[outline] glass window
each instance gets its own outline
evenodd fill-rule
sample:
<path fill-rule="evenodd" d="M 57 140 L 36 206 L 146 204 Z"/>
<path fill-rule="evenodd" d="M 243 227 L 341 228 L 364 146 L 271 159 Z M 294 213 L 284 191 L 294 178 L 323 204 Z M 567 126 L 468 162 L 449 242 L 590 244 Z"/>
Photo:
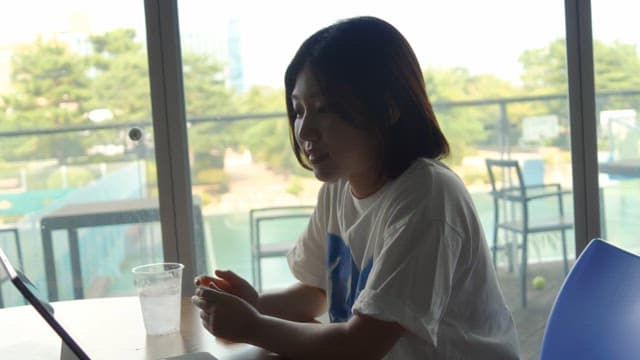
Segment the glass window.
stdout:
<path fill-rule="evenodd" d="M 636 3 L 621 1 L 598 1 L 592 0 L 594 64 L 596 95 L 596 114 L 598 134 L 598 156 L 602 237 L 628 250 L 640 251 L 640 244 L 634 230 L 639 227 L 640 191 L 640 82 L 640 36 L 634 16 L 640 9 Z"/>
<path fill-rule="evenodd" d="M 150 117 L 150 104 L 143 3 L 87 1 L 83 2 L 53 2 L 32 0 L 17 3 L 0 14 L 0 141 L 0 245 L 51 300 L 135 294 L 130 270 L 133 266 L 163 259 L 162 240 L 159 224 L 153 133 Z M 4 306 L 23 304 L 18 294 L 6 283 L 2 283 Z"/>
<path fill-rule="evenodd" d="M 484 226 L 489 247 L 494 243 L 494 209 L 485 159 L 512 159 L 519 163 L 526 185 L 555 183 L 568 192 L 563 198 L 565 218 L 572 219 L 571 168 L 563 2 L 545 1 L 529 5 L 497 0 L 487 2 L 457 1 L 430 3 L 419 12 L 414 2 L 333 1 L 304 5 L 304 16 L 291 16 L 292 10 L 273 3 L 247 0 L 230 3 L 203 1 L 179 2 L 180 26 L 194 196 L 202 200 L 209 261 L 214 267 L 231 269 L 258 284 L 258 275 L 264 289 L 282 286 L 292 281 L 283 256 L 260 260 L 255 238 L 258 231 L 252 215 L 262 208 L 314 205 L 320 183 L 297 165 L 289 144 L 285 106 L 283 77 L 286 66 L 303 40 L 313 32 L 342 18 L 360 15 L 376 15 L 391 22 L 406 36 L 419 57 L 430 97 L 442 126 L 452 145 L 452 154 L 446 161 L 464 180 L 471 192 Z M 509 236 L 501 231 L 498 238 L 504 249 L 497 253 L 496 263 L 503 290 L 514 312 L 523 343 L 523 357 L 534 356 L 538 352 L 545 320 L 564 274 L 560 232 L 529 234 L 526 260 L 528 275 L 524 281 L 527 291 L 528 306 L 523 308 L 521 286 L 522 236 Z M 558 210 L 555 202 L 542 202 L 531 209 L 532 217 Z M 271 233 L 263 236 L 295 241 L 297 229 L 290 234 Z M 565 237 L 572 243 L 573 231 L 568 230 Z M 575 256 L 570 245 L 569 261 Z"/>

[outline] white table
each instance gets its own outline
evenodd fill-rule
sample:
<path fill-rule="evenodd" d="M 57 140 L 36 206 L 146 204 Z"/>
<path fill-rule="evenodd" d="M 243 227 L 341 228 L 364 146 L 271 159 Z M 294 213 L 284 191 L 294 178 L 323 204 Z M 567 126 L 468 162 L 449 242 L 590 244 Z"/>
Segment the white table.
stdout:
<path fill-rule="evenodd" d="M 171 356 L 202 351 L 210 353 L 221 360 L 258 359 L 278 358 L 278 356 L 256 347 L 245 344 L 229 344 L 217 339 L 202 327 L 197 308 L 191 302 L 191 297 L 183 297 L 182 306 L 181 332 L 169 335 L 148 337 L 145 332 L 138 297 L 118 297 L 64 301 L 52 303 L 56 318 L 92 359 L 158 359 Z M 62 341 L 31 306 L 19 306 L 10 308 L 0 309 L 0 358 L 4 360 L 21 359 L 59 359 Z"/>

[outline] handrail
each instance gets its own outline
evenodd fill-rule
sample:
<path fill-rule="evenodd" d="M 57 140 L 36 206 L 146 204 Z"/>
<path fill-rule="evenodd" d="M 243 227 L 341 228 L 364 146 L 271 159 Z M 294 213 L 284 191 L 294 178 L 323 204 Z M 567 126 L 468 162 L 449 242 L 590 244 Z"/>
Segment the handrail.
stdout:
<path fill-rule="evenodd" d="M 0 137 L 6 137 L 27 136 L 59 133 L 80 132 L 90 130 L 100 130 L 152 126 L 152 119 L 146 119 L 129 122 L 122 122 L 110 124 L 102 124 L 80 125 L 61 127 L 42 129 L 24 129 L 8 131 L 0 131 Z M 568 94 L 547 94 L 549 95 L 527 96 L 455 101 L 441 101 L 432 103 L 435 108 L 446 108 L 460 106 L 478 106 L 504 104 L 523 102 L 556 100 L 568 98 Z M 228 122 L 257 119 L 265 119 L 283 117 L 287 117 L 286 113 L 276 112 L 270 113 L 236 114 L 229 114 L 194 117 L 188 117 L 187 122 L 191 124 L 196 124 L 210 122 Z M 640 90 L 626 90 L 624 91 L 611 91 L 599 92 L 595 95 L 602 97 L 640 95 Z"/>

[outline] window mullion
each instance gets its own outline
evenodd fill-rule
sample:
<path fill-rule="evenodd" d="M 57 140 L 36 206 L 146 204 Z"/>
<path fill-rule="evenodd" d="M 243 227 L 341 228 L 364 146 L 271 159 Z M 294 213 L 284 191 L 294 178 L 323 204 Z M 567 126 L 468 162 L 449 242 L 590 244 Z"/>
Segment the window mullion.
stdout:
<path fill-rule="evenodd" d="M 185 108 L 177 7 L 177 0 L 145 0 L 148 52 L 156 159 L 164 256 L 166 261 L 177 261 L 184 264 L 184 279 L 192 279 L 196 271 L 192 244 L 194 238 L 192 198 L 189 165 Z M 183 281 L 183 293 L 190 292 L 193 286 L 190 281 Z"/>

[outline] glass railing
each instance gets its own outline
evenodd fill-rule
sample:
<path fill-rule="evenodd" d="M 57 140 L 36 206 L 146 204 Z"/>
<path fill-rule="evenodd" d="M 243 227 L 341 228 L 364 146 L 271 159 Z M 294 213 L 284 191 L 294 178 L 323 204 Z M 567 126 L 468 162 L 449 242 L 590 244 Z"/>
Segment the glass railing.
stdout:
<path fill-rule="evenodd" d="M 67 204 L 112 199 L 137 199 L 157 196 L 155 188 L 146 184 L 156 184 L 155 165 L 148 154 L 153 152 L 153 142 L 133 142 L 122 140 L 133 126 L 149 132 L 151 123 L 142 121 L 136 124 L 125 123 L 0 132 L 0 147 L 4 149 L 23 139 L 74 136 L 105 140 L 92 142 L 92 148 L 79 148 L 67 155 L 64 164 L 57 160 L 32 158 L 18 161 L 0 161 L 0 225 L 17 229 L 25 268 L 40 287 L 46 288 L 41 240 L 40 222 L 42 217 Z M 484 158 L 514 159 L 521 161 L 527 177 L 547 182 L 559 182 L 567 191 L 572 187 L 567 96 L 550 95 L 457 102 L 438 102 L 433 105 L 452 144 L 453 154 L 446 161 L 461 177 L 469 188 L 484 226 L 488 242 L 492 240 L 493 210 Z M 292 204 L 313 205 L 318 184 L 309 173 L 298 171 L 287 140 L 262 137 L 244 148 L 230 146 L 225 154 L 195 154 L 201 172 L 192 172 L 193 194 L 201 201 L 209 268 L 217 267 L 232 268 L 247 278 L 251 278 L 251 266 L 248 211 L 252 208 L 274 205 L 273 198 Z M 132 247 L 149 247 L 143 252 L 160 256 L 158 241 L 139 241 L 158 232 L 158 224 L 135 224 L 82 230 L 80 236 L 85 293 L 95 296 L 113 296 L 133 293 L 133 288 L 124 274 L 131 262 Z M 611 236 L 624 243 L 638 225 L 637 214 L 640 184 L 637 177 L 610 179 L 603 194 L 606 211 L 606 227 Z M 287 119 L 284 113 L 209 116 L 189 119 L 189 131 L 205 136 L 213 130 L 265 136 L 258 131 L 267 121 L 284 130 L 271 136 L 287 136 Z M 256 188 L 250 196 L 256 203 L 241 201 L 250 183 L 244 183 L 255 169 L 273 169 L 279 166 L 288 170 L 287 183 L 276 189 Z M 598 94 L 598 112 L 621 108 L 640 111 L 640 91 Z M 291 280 L 285 262 L 274 258 L 264 265 L 265 287 L 278 286 Z M 555 242 L 542 240 L 531 250 L 530 263 L 560 259 L 560 249 Z M 70 280 L 70 265 L 57 267 L 61 299 L 73 297 Z M 56 262 L 69 265 L 71 256 L 67 246 L 61 245 L 55 249 Z M 630 138 L 635 136 L 636 152 L 624 156 L 637 157 L 637 120 L 624 122 Z M 0 233 L 0 246 L 15 254 L 13 237 L 8 233 Z M 621 154 L 620 143 L 600 141 L 601 152 Z M 466 136 L 459 128 L 459 123 L 472 124 L 477 132 Z M 106 288 L 100 289 L 100 277 L 113 277 Z M 5 305 L 22 304 L 21 300 L 17 297 L 4 300 Z M 572 214 L 571 195 L 565 199 L 565 210 Z M 272 189 L 274 194 L 272 198 L 260 197 Z M 607 140 L 607 131 L 600 131 L 600 138 Z M 636 247 L 635 240 L 629 239 L 628 243 Z M 535 211 L 547 211 L 544 205 Z M 605 162 L 616 157 L 605 157 Z M 66 234 L 53 234 L 62 238 Z"/>

